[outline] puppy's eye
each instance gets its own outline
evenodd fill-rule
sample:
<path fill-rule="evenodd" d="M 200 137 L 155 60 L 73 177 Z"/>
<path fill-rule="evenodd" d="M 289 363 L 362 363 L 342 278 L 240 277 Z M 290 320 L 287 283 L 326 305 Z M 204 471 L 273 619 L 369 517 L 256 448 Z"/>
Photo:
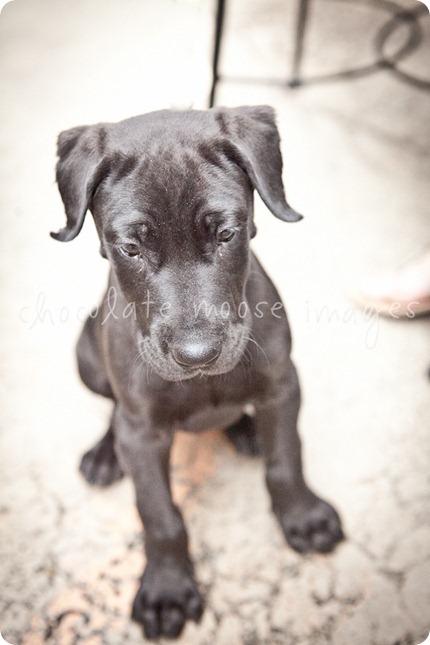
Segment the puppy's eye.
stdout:
<path fill-rule="evenodd" d="M 236 232 L 234 229 L 231 229 L 227 228 L 218 232 L 217 237 L 217 239 L 218 243 L 229 242 L 235 236 Z"/>
<path fill-rule="evenodd" d="M 127 257 L 136 257 L 140 255 L 141 251 L 140 252 L 140 248 L 137 244 L 131 243 L 126 243 L 119 246 L 119 249 L 122 254 Z"/>

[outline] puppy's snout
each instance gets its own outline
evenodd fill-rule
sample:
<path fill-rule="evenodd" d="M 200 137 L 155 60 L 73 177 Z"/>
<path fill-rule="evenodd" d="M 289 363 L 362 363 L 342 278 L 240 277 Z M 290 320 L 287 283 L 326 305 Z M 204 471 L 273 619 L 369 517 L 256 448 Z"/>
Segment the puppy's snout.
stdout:
<path fill-rule="evenodd" d="M 170 348 L 172 356 L 177 363 L 183 367 L 194 368 L 200 368 L 205 367 L 214 362 L 220 354 L 221 350 L 221 343 L 210 339 L 201 339 L 184 342 L 176 345 Z"/>

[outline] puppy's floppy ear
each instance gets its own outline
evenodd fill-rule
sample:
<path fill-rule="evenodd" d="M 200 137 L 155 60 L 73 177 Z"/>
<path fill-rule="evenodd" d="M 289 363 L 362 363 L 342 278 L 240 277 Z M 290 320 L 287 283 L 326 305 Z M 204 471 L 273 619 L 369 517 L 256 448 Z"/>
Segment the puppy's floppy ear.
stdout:
<path fill-rule="evenodd" d="M 284 221 L 293 222 L 301 220 L 302 216 L 292 209 L 286 201 L 282 177 L 282 170 L 283 164 L 280 149 L 280 139 L 275 120 L 275 113 L 272 107 L 266 106 L 245 106 L 237 108 L 214 108 L 215 117 L 224 133 L 229 132 L 232 142 L 240 154 L 241 162 L 253 186 L 257 191 L 265 204 L 276 217 Z"/>
<path fill-rule="evenodd" d="M 85 217 L 95 191 L 100 182 L 106 175 L 108 171 L 106 158 L 102 155 L 105 132 L 103 128 L 95 126 L 81 126 L 63 132 L 59 135 L 58 140 L 57 152 L 59 157 L 56 168 L 56 179 L 65 209 L 67 218 L 67 225 L 57 233 L 50 233 L 53 238 L 60 241 L 70 241 L 78 235 L 83 225 Z"/>

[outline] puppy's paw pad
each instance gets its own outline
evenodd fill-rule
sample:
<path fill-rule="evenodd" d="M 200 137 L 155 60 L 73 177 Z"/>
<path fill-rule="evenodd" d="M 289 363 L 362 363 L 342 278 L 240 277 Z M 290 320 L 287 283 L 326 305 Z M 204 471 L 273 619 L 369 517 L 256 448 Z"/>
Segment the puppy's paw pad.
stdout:
<path fill-rule="evenodd" d="M 86 481 L 90 484 L 105 487 L 110 485 L 122 479 L 124 475 L 114 451 L 113 442 L 102 439 L 99 443 L 83 455 L 79 468 Z"/>

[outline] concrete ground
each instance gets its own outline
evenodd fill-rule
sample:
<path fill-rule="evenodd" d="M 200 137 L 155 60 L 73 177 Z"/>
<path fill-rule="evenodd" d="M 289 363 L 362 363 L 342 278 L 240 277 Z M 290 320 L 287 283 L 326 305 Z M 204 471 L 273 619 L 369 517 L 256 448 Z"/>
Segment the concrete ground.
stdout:
<path fill-rule="evenodd" d="M 386 70 L 351 81 L 310 86 L 293 91 L 276 84 L 244 83 L 232 77 L 285 79 L 291 58 L 295 3 L 278 0 L 230 0 L 222 69 L 231 80 L 221 83 L 217 103 L 228 105 L 268 103 L 276 107 L 283 144 L 286 189 L 292 205 L 307 216 L 299 225 L 282 224 L 257 202 L 258 235 L 253 246 L 287 302 L 295 341 L 294 358 L 300 373 L 304 397 L 300 423 L 309 482 L 339 508 L 348 538 L 333 554 L 300 556 L 286 546 L 269 508 L 262 462 L 236 455 L 216 429 L 202 436 L 178 435 L 174 450 L 173 491 L 185 514 L 198 578 L 208 604 L 201 625 L 189 624 L 178 643 L 186 645 L 417 645 L 430 632 L 430 555 L 429 458 L 430 384 L 425 374 L 430 362 L 430 322 L 424 318 L 403 322 L 365 315 L 353 306 L 349 296 L 362 276 L 401 266 L 430 244 L 430 93 L 401 82 Z M 0 632 L 12 645 L 118 645 L 143 643 L 141 629 L 129 620 L 130 605 L 143 564 L 141 532 L 129 480 L 104 491 L 89 488 L 77 473 L 78 458 L 104 431 L 111 406 L 80 385 L 74 362 L 74 345 L 84 318 L 103 292 L 108 267 L 101 257 L 90 216 L 78 240 L 62 246 L 47 235 L 64 224 L 64 213 L 54 182 L 55 142 L 58 131 L 80 124 L 114 120 L 163 107 L 205 107 L 209 86 L 213 6 L 209 0 L 16 0 L 5 7 L 0 19 L 1 160 L 1 285 L 0 354 L 2 367 Z M 314 0 L 305 67 L 312 74 L 372 62 L 374 37 L 387 18 L 386 11 L 361 3 Z M 402 69 L 430 80 L 430 19 L 424 16 L 419 20 L 425 35 L 419 48 L 401 63 Z M 403 29 L 392 34 L 386 47 L 392 51 L 402 45 Z M 401 0 L 409 10 L 418 7 L 416 0 Z"/>

